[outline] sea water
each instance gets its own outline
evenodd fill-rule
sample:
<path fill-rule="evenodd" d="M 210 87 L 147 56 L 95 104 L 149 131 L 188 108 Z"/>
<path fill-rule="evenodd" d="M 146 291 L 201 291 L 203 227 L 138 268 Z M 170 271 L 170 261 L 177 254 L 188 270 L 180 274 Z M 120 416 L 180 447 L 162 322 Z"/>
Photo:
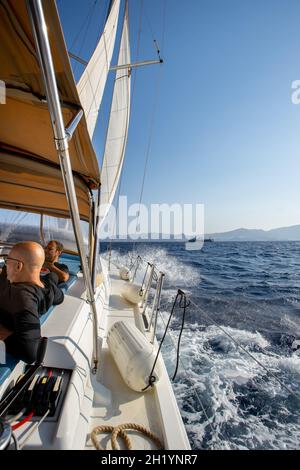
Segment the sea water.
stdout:
<path fill-rule="evenodd" d="M 185 324 L 181 340 L 179 368 L 173 386 L 190 441 L 193 449 L 300 449 L 300 350 L 293 351 L 291 345 L 300 335 L 300 242 L 214 242 L 205 244 L 201 251 L 186 251 L 183 243 L 113 243 L 112 259 L 126 265 L 138 254 L 145 260 L 154 263 L 159 271 L 166 273 L 161 301 L 162 318 L 159 322 L 157 339 L 161 338 L 178 288 L 182 289 L 193 302 L 187 309 Z M 181 324 L 182 310 L 176 309 L 169 334 L 161 350 L 171 379 L 176 363 L 176 347 Z M 289 392 L 284 386 L 285 384 L 293 393 Z"/>

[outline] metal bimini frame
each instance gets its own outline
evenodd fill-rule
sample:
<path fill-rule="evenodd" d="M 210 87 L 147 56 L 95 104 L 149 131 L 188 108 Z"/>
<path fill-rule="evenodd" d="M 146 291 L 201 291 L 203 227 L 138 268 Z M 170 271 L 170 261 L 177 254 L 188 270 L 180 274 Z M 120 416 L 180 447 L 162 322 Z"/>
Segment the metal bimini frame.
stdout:
<path fill-rule="evenodd" d="M 156 287 L 155 296 L 153 302 L 151 313 L 148 330 L 150 332 L 151 327 L 153 322 L 153 317 L 154 319 L 154 325 L 150 342 L 153 344 L 155 338 L 157 326 L 157 322 L 158 316 L 160 309 L 160 305 L 162 288 L 165 274 L 161 272 L 159 272 L 159 274 Z"/>
<path fill-rule="evenodd" d="M 46 23 L 41 0 L 27 0 L 27 5 L 42 74 L 45 88 L 48 107 L 52 124 L 55 144 L 58 156 L 63 180 L 74 232 L 82 267 L 84 280 L 86 285 L 87 293 L 87 300 L 90 305 L 93 317 L 93 372 L 96 373 L 98 362 L 98 320 L 93 288 L 82 236 L 80 225 L 80 219 L 69 153 L 69 149 L 68 142 L 81 118 L 82 113 L 77 114 L 67 132 L 64 126 L 58 91 Z"/>
<path fill-rule="evenodd" d="M 99 252 L 99 237 L 100 217 L 99 213 L 100 205 L 100 187 L 98 190 L 96 203 L 95 201 L 94 206 L 94 223 L 93 244 L 93 253 L 91 265 L 92 275 L 92 285 L 95 292 L 96 287 L 96 283 L 97 261 L 97 255 Z"/>

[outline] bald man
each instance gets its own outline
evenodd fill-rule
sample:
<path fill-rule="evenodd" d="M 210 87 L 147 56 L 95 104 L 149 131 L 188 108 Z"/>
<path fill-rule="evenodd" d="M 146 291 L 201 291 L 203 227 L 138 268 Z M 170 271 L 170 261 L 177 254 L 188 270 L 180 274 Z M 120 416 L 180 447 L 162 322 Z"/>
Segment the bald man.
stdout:
<path fill-rule="evenodd" d="M 35 242 L 28 241 L 16 244 L 11 250 L 6 259 L 5 266 L 0 276 L 0 340 L 4 341 L 6 345 L 6 351 L 24 362 L 31 363 L 35 361 L 38 346 L 41 336 L 39 316 L 47 311 L 52 304 L 58 304 L 62 302 L 64 297 L 62 291 L 57 287 L 58 277 L 53 273 L 45 276 L 41 282 L 40 275 L 40 271 L 45 259 L 43 247 Z"/>

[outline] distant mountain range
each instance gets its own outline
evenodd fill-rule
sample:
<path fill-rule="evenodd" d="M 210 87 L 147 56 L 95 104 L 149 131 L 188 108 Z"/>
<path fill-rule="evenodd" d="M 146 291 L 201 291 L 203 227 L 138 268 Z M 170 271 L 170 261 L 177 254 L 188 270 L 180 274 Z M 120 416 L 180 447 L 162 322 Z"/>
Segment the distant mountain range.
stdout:
<path fill-rule="evenodd" d="M 300 225 L 293 225 L 295 226 L 283 227 L 269 230 L 240 228 L 231 231 L 216 233 L 209 233 L 205 234 L 205 239 L 211 239 L 216 242 L 217 241 L 300 241 Z M 182 235 L 181 239 L 172 235 L 167 240 L 167 235 L 161 234 L 155 234 L 155 240 L 154 238 L 154 233 L 151 240 L 151 234 L 148 234 L 148 239 L 145 239 L 145 235 L 141 235 L 142 239 L 135 240 L 138 242 L 141 241 L 162 242 L 185 241 L 193 237 Z M 132 241 L 131 238 L 119 241 Z"/>
<path fill-rule="evenodd" d="M 283 227 L 269 230 L 240 228 L 231 231 L 216 233 L 209 233 L 205 234 L 205 239 L 211 239 L 216 242 L 217 241 L 300 241 L 300 225 L 293 225 L 295 226 Z M 150 232 L 148 235 L 148 239 L 145 239 L 145 234 L 141 236 L 141 239 L 136 240 L 137 242 L 141 241 L 162 242 L 171 242 L 176 241 L 181 242 L 192 238 L 192 236 L 184 236 L 183 234 L 181 239 L 172 235 L 167 240 L 167 235 L 163 234 L 152 234 L 152 239 Z M 131 238 L 119 241 L 132 241 Z"/>
<path fill-rule="evenodd" d="M 205 234 L 205 239 L 211 239 L 214 241 L 300 241 L 300 225 L 293 225 L 295 226 L 283 227 L 269 230 L 253 229 L 249 229 L 241 228 L 226 232 Z M 14 243 L 26 239 L 34 239 L 39 240 L 39 227 L 35 226 L 23 226 L 22 231 L 18 230 L 18 227 L 11 227 L 5 223 L 0 223 L 0 240 L 3 233 L 3 238 Z M 146 237 L 142 235 L 140 239 L 136 240 L 138 242 L 142 241 L 159 242 L 180 242 L 188 240 L 192 237 L 182 235 L 178 240 L 178 236 L 170 235 L 169 240 L 165 234 L 152 234 L 148 233 Z M 57 233 L 52 233 L 53 237 L 63 238 L 65 240 L 69 240 L 73 239 L 72 232 L 64 231 L 57 231 Z M 127 239 L 115 240 L 125 242 L 134 240 L 129 237 Z M 108 239 L 103 241 L 109 241 Z"/>
<path fill-rule="evenodd" d="M 249 229 L 241 228 L 226 232 L 206 234 L 205 237 L 213 238 L 214 241 L 300 241 L 300 225 L 293 225 L 295 226 L 283 227 L 269 230 L 255 229 Z"/>

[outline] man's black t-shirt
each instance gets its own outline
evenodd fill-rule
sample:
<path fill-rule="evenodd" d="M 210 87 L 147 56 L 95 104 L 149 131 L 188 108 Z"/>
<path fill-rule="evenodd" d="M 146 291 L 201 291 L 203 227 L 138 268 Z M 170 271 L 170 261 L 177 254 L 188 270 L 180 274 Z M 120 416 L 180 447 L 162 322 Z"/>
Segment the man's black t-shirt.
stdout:
<path fill-rule="evenodd" d="M 24 362 L 31 363 L 35 361 L 37 350 L 41 336 L 39 316 L 47 311 L 51 305 L 60 304 L 64 298 L 63 292 L 57 287 L 58 277 L 55 273 L 51 273 L 44 277 L 42 281 L 45 285 L 45 289 L 30 283 L 11 283 L 7 280 L 5 270 L 0 274 L 0 324 L 14 332 L 5 339 L 6 351 Z"/>
<path fill-rule="evenodd" d="M 56 267 L 62 271 L 63 271 L 69 274 L 69 269 L 67 265 L 65 264 L 60 263 L 56 262 L 54 264 L 55 268 Z"/>

